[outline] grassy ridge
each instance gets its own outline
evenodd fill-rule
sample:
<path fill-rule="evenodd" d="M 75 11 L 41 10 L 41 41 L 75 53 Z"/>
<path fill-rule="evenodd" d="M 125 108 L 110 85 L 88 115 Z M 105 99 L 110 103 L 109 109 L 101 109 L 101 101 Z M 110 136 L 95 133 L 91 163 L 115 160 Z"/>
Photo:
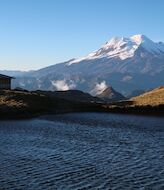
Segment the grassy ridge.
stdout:
<path fill-rule="evenodd" d="M 130 113 L 134 114 L 159 115 L 164 116 L 164 87 L 160 87 L 145 93 L 141 95 L 130 99 L 131 100 L 117 102 L 109 104 L 104 105 L 102 106 L 108 110 L 108 111 L 118 113 Z"/>
<path fill-rule="evenodd" d="M 155 89 L 151 91 L 145 93 L 139 96 L 135 97 L 131 99 L 133 102 L 133 104 L 138 105 L 142 105 L 140 106 L 145 105 L 158 106 L 164 104 L 164 87 L 162 86 L 160 87 Z"/>

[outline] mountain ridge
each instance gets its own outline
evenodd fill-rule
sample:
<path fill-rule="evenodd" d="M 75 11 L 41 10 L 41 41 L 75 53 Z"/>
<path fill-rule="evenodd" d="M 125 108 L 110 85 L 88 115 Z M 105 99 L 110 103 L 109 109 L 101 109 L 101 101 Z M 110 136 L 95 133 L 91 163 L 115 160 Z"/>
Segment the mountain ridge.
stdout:
<path fill-rule="evenodd" d="M 37 90 L 35 89 L 44 90 L 65 90 L 75 89 L 80 90 L 91 93 L 92 95 L 96 95 L 96 90 L 104 90 L 107 86 L 111 86 L 115 89 L 123 94 L 126 94 L 134 90 L 139 89 L 144 90 L 154 88 L 163 85 L 164 77 L 164 44 L 161 42 L 156 43 L 151 40 L 144 35 L 135 35 L 129 38 L 121 37 L 113 38 L 110 40 L 98 50 L 89 54 L 88 56 L 76 59 L 69 60 L 65 62 L 53 65 L 30 73 L 19 77 L 14 81 L 14 87 L 18 86 L 30 90 Z"/>

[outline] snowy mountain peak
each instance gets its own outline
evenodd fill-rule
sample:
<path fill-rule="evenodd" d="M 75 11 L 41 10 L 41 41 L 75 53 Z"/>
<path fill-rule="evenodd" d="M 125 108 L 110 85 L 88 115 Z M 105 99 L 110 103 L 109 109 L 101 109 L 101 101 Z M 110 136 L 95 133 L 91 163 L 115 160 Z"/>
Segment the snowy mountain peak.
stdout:
<path fill-rule="evenodd" d="M 154 53 L 158 53 L 158 54 L 163 52 L 164 54 L 164 47 L 163 43 L 158 43 L 154 42 L 148 38 L 144 35 L 135 35 L 130 38 L 130 39 L 134 41 L 137 44 L 141 46 L 146 50 L 149 52 Z"/>
<path fill-rule="evenodd" d="M 85 60 L 90 60 L 102 58 L 109 58 L 109 59 L 113 58 L 117 58 L 123 60 L 133 57 L 137 49 L 138 49 L 141 47 L 145 49 L 148 52 L 152 54 L 164 54 L 164 45 L 162 42 L 158 43 L 154 42 L 145 36 L 146 35 L 139 34 L 135 35 L 130 37 L 131 38 L 121 37 L 114 37 L 112 38 L 104 45 L 98 50 L 91 53 L 88 56 L 80 58 L 81 59 L 76 59 L 68 63 L 67 65 L 70 65 L 74 63 L 78 63 Z"/>
<path fill-rule="evenodd" d="M 121 37 L 114 37 L 112 38 L 105 44 L 108 45 L 106 44 L 111 45 L 115 45 L 121 42 L 127 41 L 128 39 L 129 38 Z"/>

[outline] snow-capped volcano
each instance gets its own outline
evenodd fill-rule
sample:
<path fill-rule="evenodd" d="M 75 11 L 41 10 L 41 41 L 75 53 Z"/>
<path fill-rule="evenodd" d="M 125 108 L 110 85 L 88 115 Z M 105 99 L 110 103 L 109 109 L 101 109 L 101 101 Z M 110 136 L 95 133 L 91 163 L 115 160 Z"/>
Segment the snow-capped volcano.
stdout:
<path fill-rule="evenodd" d="M 143 35 L 137 34 L 139 35 L 135 35 L 129 38 L 121 37 L 115 37 L 111 39 L 104 45 L 98 50 L 94 51 L 94 52 L 89 54 L 88 56 L 73 60 L 67 64 L 70 65 L 74 63 L 77 63 L 84 60 L 89 60 L 101 58 L 115 58 L 113 57 L 119 58 L 122 60 L 133 57 L 136 51 L 137 50 L 142 47 L 143 48 L 150 53 L 155 54 L 159 54 L 163 53 L 164 55 L 164 44 L 160 42 L 158 43 L 154 42 L 148 38 L 144 35 Z"/>
<path fill-rule="evenodd" d="M 160 43 L 154 42 L 145 36 L 143 35 L 135 35 L 129 38 L 123 37 L 115 37 L 110 40 L 99 49 L 88 55 L 88 56 L 77 59 L 74 59 L 47 67 L 29 74 L 29 76 L 25 75 L 24 77 L 18 78 L 14 81 L 16 86 L 18 86 L 32 90 L 40 89 L 45 90 L 61 90 L 76 89 L 91 93 L 94 95 L 110 86 L 122 93 L 128 93 L 138 89 L 143 90 L 160 86 L 164 84 L 164 45 L 161 41 Z"/>

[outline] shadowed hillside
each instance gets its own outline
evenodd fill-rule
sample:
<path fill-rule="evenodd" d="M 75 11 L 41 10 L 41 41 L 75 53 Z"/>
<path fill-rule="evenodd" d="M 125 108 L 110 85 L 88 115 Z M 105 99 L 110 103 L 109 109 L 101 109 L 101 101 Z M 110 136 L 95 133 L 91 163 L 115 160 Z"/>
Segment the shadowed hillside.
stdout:
<path fill-rule="evenodd" d="M 0 118 L 23 118 L 40 115 L 40 114 L 59 113 L 71 112 L 82 111 L 90 111 L 97 110 L 101 107 L 97 104 L 92 102 L 92 101 L 97 99 L 96 98 L 81 92 L 75 93 L 75 97 L 74 98 L 74 93 L 70 92 L 60 92 L 59 93 L 49 92 L 39 91 L 33 92 L 23 91 L 5 90 L 1 90 L 0 93 Z M 63 94 L 60 98 L 60 93 Z M 70 95 L 71 93 L 71 97 L 70 99 Z M 66 95 L 68 94 L 69 96 Z"/>
<path fill-rule="evenodd" d="M 85 93 L 78 91 L 52 92 L 38 91 L 32 92 L 24 91 L 2 90 L 0 92 L 0 119 L 19 118 L 24 118 L 36 116 L 46 114 L 51 114 L 73 112 L 109 112 L 122 113 L 143 114 L 164 115 L 163 111 L 164 109 L 164 87 L 160 87 L 155 89 L 144 94 L 126 101 L 122 101 L 111 103 L 100 102 L 98 98 L 93 97 Z"/>
<path fill-rule="evenodd" d="M 103 101 L 97 97 L 94 97 L 92 96 L 88 93 L 83 92 L 79 90 L 74 90 L 58 91 L 42 91 L 38 90 L 35 92 L 39 93 L 55 98 L 60 98 L 71 101 L 87 102 L 94 102 Z"/>

